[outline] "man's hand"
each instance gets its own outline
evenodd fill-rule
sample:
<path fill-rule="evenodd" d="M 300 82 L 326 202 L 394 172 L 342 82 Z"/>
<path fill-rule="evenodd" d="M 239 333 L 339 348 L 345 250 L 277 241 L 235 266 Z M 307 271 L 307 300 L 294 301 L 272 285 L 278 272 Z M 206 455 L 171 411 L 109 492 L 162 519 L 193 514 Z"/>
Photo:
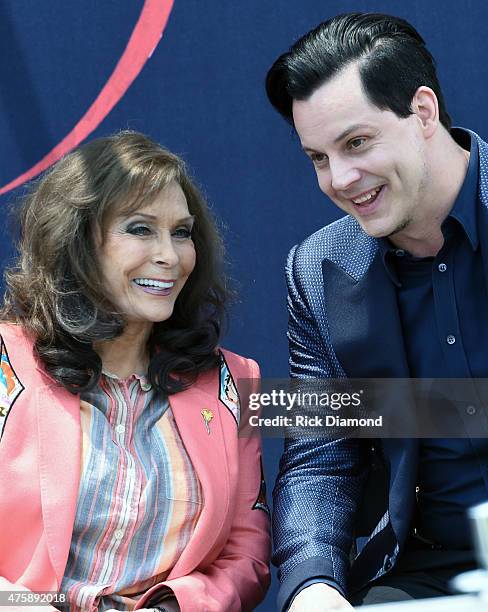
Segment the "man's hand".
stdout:
<path fill-rule="evenodd" d="M 305 588 L 296 595 L 288 612 L 327 612 L 335 610 L 352 610 L 353 608 L 341 594 L 334 588 L 324 583 L 316 583 Z"/>

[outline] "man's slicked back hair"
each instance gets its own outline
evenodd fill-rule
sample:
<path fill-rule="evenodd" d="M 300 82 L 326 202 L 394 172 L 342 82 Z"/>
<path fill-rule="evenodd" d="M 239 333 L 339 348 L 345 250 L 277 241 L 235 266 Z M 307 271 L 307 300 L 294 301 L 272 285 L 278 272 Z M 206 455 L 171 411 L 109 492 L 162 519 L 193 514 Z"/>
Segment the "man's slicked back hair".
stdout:
<path fill-rule="evenodd" d="M 349 13 L 339 15 L 322 23 L 297 41 L 288 51 L 279 57 L 268 72 L 266 80 L 266 91 L 271 104 L 293 126 L 292 106 L 293 100 L 306 100 L 313 92 L 330 79 L 337 75 L 348 65 L 357 62 L 363 89 L 369 101 L 382 110 L 390 110 L 403 119 L 412 114 L 411 103 L 416 90 L 421 86 L 430 87 L 436 94 L 439 105 L 440 122 L 448 131 L 452 124 L 445 106 L 444 98 L 436 74 L 435 62 L 419 33 L 407 21 L 390 15 L 371 13 Z"/>

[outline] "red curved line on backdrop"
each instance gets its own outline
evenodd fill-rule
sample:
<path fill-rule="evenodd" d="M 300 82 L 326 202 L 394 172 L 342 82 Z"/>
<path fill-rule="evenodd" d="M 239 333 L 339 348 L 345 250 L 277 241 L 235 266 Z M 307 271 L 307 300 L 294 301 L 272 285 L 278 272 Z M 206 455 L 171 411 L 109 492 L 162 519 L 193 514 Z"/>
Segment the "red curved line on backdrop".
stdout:
<path fill-rule="evenodd" d="M 145 0 L 143 7 L 125 50 L 108 80 L 93 103 L 69 134 L 44 157 L 31 168 L 4 186 L 0 190 L 1 195 L 11 190 L 39 174 L 83 141 L 101 122 L 118 102 L 138 75 L 158 44 L 166 25 L 171 12 L 174 0 Z"/>

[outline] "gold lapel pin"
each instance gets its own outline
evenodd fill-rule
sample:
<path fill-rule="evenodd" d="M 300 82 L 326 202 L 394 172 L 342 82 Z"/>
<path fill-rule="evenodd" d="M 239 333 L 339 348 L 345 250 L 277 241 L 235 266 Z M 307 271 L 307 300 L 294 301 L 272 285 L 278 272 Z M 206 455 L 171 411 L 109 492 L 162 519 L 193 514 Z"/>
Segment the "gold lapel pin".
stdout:
<path fill-rule="evenodd" d="M 203 417 L 206 429 L 208 434 L 210 434 L 210 429 L 209 424 L 213 417 L 214 416 L 212 411 L 208 409 L 203 409 L 201 412 L 202 417 Z"/>

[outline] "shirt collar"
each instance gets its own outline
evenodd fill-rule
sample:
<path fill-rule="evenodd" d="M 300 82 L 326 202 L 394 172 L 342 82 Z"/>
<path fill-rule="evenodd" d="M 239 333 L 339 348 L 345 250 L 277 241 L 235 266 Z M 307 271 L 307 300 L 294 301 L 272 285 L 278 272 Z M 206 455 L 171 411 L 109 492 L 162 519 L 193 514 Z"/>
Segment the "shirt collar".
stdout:
<path fill-rule="evenodd" d="M 146 392 L 152 389 L 152 385 L 146 375 L 133 374 L 124 379 L 120 378 L 116 375 L 107 371 L 103 370 L 102 373 L 105 377 L 120 383 L 130 384 L 135 380 L 137 380 L 142 390 Z"/>
<path fill-rule="evenodd" d="M 476 139 L 466 130 L 459 128 L 452 128 L 451 134 L 455 141 L 466 150 L 469 145 L 470 157 L 466 175 L 462 187 L 448 216 L 443 223 L 443 232 L 449 219 L 455 219 L 463 229 L 474 251 L 478 248 L 479 241 L 477 221 L 478 181 L 479 165 L 478 161 L 479 155 Z M 402 286 L 391 260 L 391 256 L 402 256 L 404 252 L 400 249 L 395 248 L 387 238 L 380 238 L 378 242 L 380 255 L 388 275 L 397 288 Z"/>
<path fill-rule="evenodd" d="M 396 287 L 401 287 L 397 272 L 391 260 L 392 256 L 401 256 L 404 252 L 400 249 L 395 248 L 390 241 L 386 238 L 381 238 L 378 240 L 379 246 L 379 251 L 386 271 L 391 280 Z"/>
<path fill-rule="evenodd" d="M 451 211 L 443 225 L 450 219 L 454 219 L 460 224 L 469 240 L 473 250 L 477 249 L 479 241 L 477 222 L 478 181 L 479 165 L 478 160 L 479 154 L 476 139 L 470 135 L 468 131 L 457 128 L 453 128 L 451 134 L 458 144 L 465 147 L 470 141 L 470 157 L 465 179 Z"/>

